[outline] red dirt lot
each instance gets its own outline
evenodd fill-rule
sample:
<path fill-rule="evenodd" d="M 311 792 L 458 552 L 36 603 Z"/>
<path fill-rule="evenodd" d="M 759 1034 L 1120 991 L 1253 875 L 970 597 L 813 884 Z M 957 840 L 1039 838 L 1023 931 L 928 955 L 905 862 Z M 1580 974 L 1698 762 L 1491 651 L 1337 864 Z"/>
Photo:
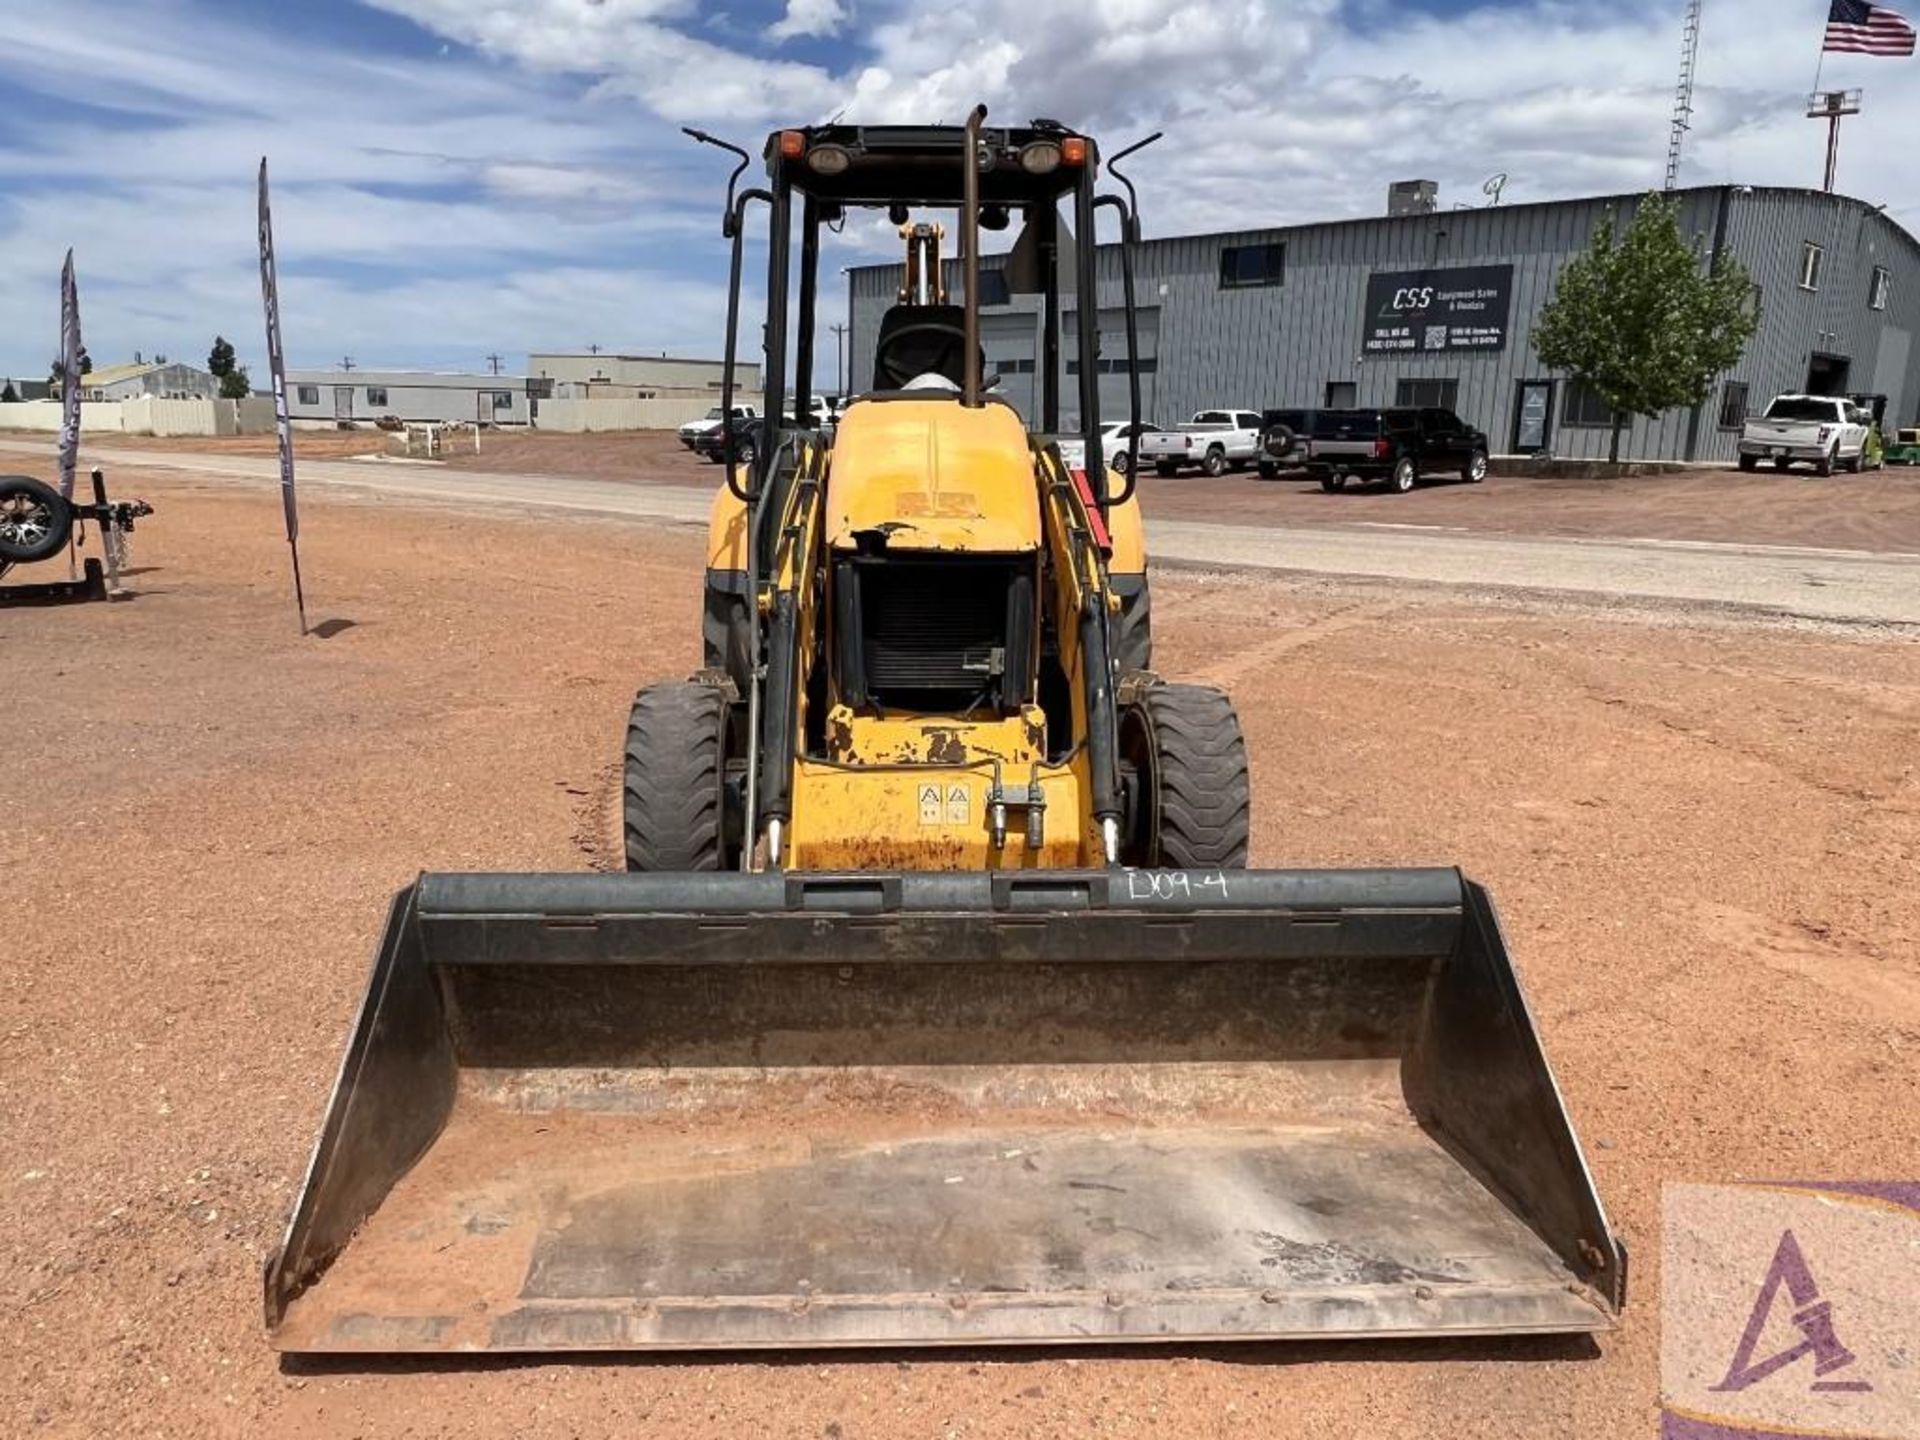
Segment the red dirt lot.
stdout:
<path fill-rule="evenodd" d="M 1549 1053 L 1635 1271 L 1625 1327 L 1593 1346 L 1546 1341 L 968 1352 L 283 1366 L 262 1335 L 259 1276 L 307 1159 L 390 895 L 421 868 L 584 868 L 617 864 L 617 737 L 635 684 L 686 673 L 698 660 L 698 534 L 522 516 L 509 528 L 455 512 L 313 496 L 302 541 L 312 614 L 329 638 L 296 635 L 277 496 L 129 468 L 115 486 L 158 505 L 135 539 L 137 598 L 124 604 L 0 610 L 0 719 L 12 779 L 0 817 L 7 904 L 0 955 L 10 988 L 0 1037 L 0 1424 L 5 1435 L 787 1437 L 1612 1437 L 1652 1433 L 1657 1395 L 1662 1181 L 1920 1174 L 1913 1101 L 1920 1075 L 1920 644 L 1881 636 L 1552 604 L 1475 603 L 1432 590 L 1179 572 L 1155 579 L 1159 669 L 1228 686 L 1245 721 L 1255 773 L 1256 864 L 1460 863 L 1496 895 Z"/>

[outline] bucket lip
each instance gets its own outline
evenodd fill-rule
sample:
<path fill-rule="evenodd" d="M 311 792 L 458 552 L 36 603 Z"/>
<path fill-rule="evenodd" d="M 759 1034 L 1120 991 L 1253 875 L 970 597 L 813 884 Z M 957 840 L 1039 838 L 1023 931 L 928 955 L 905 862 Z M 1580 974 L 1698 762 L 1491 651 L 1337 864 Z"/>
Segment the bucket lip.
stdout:
<path fill-rule="evenodd" d="M 1458 915 L 1465 907 L 1468 882 L 1456 867 L 1229 870 L 1134 869 L 949 872 L 808 872 L 612 874 L 592 873 L 441 872 L 420 874 L 414 890 L 420 920 L 521 916 L 601 918 L 658 915 L 947 915 L 957 916 L 1021 914 L 1053 918 L 1098 912 L 1320 914 L 1341 915 L 1431 913 Z"/>

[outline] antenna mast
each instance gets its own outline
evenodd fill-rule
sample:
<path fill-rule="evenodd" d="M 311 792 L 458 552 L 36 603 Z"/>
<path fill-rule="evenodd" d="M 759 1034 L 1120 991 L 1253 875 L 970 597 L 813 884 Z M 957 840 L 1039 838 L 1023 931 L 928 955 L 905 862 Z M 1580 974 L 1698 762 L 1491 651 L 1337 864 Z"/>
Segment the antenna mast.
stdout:
<path fill-rule="evenodd" d="M 1672 190 L 1676 184 L 1685 137 L 1691 127 L 1692 99 L 1696 69 L 1703 0 L 1688 0 L 1683 32 L 1680 67 L 1675 90 L 1663 189 Z"/>

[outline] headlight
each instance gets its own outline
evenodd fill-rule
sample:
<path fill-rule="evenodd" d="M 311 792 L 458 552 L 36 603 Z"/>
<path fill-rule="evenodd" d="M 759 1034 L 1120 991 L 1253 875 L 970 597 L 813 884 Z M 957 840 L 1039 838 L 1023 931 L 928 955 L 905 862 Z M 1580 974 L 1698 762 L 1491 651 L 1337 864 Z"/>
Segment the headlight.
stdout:
<path fill-rule="evenodd" d="M 1047 140 L 1040 140 L 1029 143 L 1020 150 L 1019 159 L 1021 166 L 1027 173 L 1037 175 L 1048 173 L 1058 168 L 1061 162 L 1061 149 L 1057 143 Z"/>
<path fill-rule="evenodd" d="M 814 147 L 806 153 L 806 163 L 815 173 L 823 175 L 837 175 L 847 170 L 851 161 L 850 153 L 841 146 L 828 144 Z"/>

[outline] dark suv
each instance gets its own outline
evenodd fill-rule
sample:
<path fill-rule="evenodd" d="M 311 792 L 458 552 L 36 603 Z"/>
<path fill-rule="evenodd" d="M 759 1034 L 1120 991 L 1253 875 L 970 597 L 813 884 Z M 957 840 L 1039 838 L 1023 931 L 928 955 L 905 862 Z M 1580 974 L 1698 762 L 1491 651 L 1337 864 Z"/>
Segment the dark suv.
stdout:
<path fill-rule="evenodd" d="M 1292 409 L 1269 409 L 1263 412 L 1261 444 L 1255 460 L 1261 478 L 1274 479 L 1282 470 L 1297 469 L 1306 465 L 1312 423 L 1316 413 L 1313 409 L 1296 408 Z"/>
<path fill-rule="evenodd" d="M 753 465 L 763 423 L 754 416 L 737 415 L 731 418 L 725 426 L 715 425 L 711 430 L 697 434 L 686 442 L 691 450 L 713 463 L 724 463 L 724 445 L 727 427 L 732 429 L 735 463 L 749 466 Z"/>
<path fill-rule="evenodd" d="M 1488 449 L 1486 435 L 1462 422 L 1452 411 L 1438 408 L 1393 407 L 1389 408 L 1318 411 L 1310 431 L 1308 467 L 1328 492 L 1342 488 L 1350 477 L 1359 482 L 1385 482 L 1397 492 L 1409 492 L 1419 480 L 1445 475 L 1475 484 L 1486 477 Z"/>

